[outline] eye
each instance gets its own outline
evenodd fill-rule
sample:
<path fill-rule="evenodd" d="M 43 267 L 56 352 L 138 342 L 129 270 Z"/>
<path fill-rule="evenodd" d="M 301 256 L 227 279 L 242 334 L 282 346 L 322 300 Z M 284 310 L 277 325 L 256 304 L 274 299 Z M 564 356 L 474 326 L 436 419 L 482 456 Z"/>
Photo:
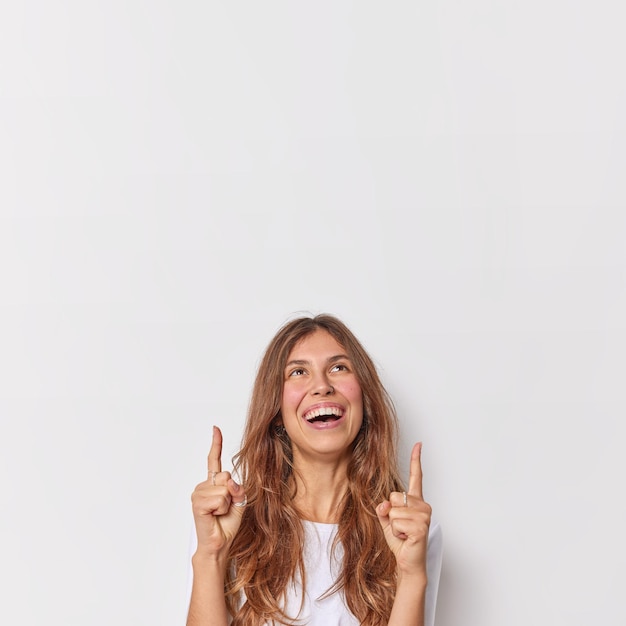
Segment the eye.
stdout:
<path fill-rule="evenodd" d="M 342 363 L 337 363 L 331 368 L 331 372 L 338 371 L 349 371 L 349 370 L 348 366 Z"/>
<path fill-rule="evenodd" d="M 295 377 L 303 375 L 305 372 L 306 371 L 302 368 L 297 368 L 293 370 L 289 373 L 290 378 L 291 377 Z"/>

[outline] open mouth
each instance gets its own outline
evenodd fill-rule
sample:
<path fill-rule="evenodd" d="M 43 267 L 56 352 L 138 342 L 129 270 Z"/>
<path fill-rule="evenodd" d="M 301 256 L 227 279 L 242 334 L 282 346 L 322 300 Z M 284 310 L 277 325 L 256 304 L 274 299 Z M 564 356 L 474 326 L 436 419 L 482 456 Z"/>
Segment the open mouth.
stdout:
<path fill-rule="evenodd" d="M 339 420 L 343 415 L 343 410 L 338 407 L 321 407 L 307 412 L 304 416 L 308 423 L 325 422 L 331 422 Z"/>

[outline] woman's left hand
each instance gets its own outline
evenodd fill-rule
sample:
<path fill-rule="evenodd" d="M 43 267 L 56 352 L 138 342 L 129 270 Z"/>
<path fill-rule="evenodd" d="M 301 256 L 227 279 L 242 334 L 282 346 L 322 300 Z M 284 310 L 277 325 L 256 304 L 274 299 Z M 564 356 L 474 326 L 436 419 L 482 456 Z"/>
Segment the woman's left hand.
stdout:
<path fill-rule="evenodd" d="M 426 577 L 427 544 L 431 514 L 431 506 L 424 501 L 422 493 L 421 443 L 417 443 L 413 448 L 411 455 L 409 485 L 407 492 L 392 492 L 387 500 L 379 504 L 375 509 L 382 527 L 386 541 L 396 558 L 399 575 L 418 576 Z"/>

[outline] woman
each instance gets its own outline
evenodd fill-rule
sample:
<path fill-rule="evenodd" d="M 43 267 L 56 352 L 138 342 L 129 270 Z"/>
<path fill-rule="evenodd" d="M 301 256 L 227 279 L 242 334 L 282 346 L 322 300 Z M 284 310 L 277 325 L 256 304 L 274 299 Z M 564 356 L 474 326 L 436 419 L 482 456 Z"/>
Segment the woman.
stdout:
<path fill-rule="evenodd" d="M 241 479 L 240 485 L 221 466 L 222 433 L 215 426 L 208 461 L 208 479 L 196 487 L 192 499 L 198 545 L 192 558 L 193 582 L 187 626 L 262 626 L 267 624 L 432 626 L 441 559 L 440 527 L 431 524 L 431 507 L 422 498 L 421 444 L 415 444 L 411 455 L 409 484 L 406 489 L 399 478 L 396 449 L 397 428 L 395 412 L 370 357 L 350 330 L 334 316 L 295 319 L 281 328 L 266 350 L 255 381 L 241 449 L 235 458 L 235 472 Z"/>

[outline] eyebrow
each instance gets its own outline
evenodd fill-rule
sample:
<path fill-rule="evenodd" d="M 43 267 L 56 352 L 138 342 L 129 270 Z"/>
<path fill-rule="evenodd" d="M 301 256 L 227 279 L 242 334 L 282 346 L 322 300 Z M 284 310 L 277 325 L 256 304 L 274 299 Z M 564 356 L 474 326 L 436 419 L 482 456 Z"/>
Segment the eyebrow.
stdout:
<path fill-rule="evenodd" d="M 333 363 L 340 360 L 350 360 L 348 356 L 344 354 L 341 354 L 332 356 L 327 359 L 327 363 Z M 299 359 L 289 361 L 286 365 L 285 368 L 295 365 L 310 365 L 310 361 Z"/>

